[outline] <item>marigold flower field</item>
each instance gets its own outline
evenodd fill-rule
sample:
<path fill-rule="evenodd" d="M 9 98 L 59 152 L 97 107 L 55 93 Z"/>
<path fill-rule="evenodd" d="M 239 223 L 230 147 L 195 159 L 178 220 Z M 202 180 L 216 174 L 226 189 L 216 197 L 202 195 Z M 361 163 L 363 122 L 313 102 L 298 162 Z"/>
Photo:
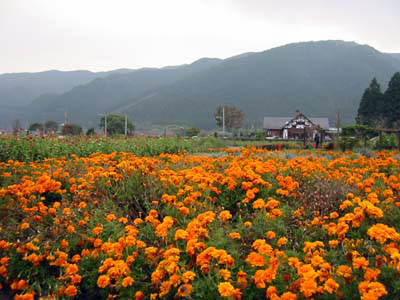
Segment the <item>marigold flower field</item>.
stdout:
<path fill-rule="evenodd" d="M 9 161 L 1 163 L 0 214 L 0 295 L 22 299 L 161 299 L 165 298 L 212 299 L 398 299 L 400 295 L 400 198 L 400 167 L 398 152 L 380 152 L 368 158 L 353 152 L 301 151 L 267 151 L 245 148 L 220 157 L 167 154 L 151 157 L 141 157 L 127 152 L 95 153 L 87 157 L 70 156 L 31 162 Z"/>

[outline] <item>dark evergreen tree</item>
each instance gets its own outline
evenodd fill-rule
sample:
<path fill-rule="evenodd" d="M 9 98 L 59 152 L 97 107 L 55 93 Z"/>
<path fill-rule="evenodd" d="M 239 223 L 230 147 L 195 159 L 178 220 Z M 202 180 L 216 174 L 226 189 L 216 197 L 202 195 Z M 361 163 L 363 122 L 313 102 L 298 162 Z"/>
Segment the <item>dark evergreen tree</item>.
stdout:
<path fill-rule="evenodd" d="M 384 94 L 383 100 L 384 106 L 384 115 L 386 122 L 386 126 L 393 128 L 400 128 L 400 72 L 396 72 L 392 77 L 388 85 L 388 87 Z"/>
<path fill-rule="evenodd" d="M 361 125 L 376 126 L 377 121 L 379 120 L 383 112 L 383 94 L 380 85 L 374 77 L 369 86 L 365 91 L 360 102 L 358 110 L 358 114 L 356 118 L 357 123 Z"/>

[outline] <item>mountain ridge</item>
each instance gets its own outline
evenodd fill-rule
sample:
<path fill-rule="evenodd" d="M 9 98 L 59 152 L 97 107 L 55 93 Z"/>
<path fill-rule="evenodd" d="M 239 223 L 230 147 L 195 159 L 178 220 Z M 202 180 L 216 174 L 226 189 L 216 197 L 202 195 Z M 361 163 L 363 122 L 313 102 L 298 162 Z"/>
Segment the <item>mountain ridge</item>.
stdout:
<path fill-rule="evenodd" d="M 51 93 L 42 94 L 25 107 L 24 118 L 31 120 L 42 120 L 44 116 L 62 121 L 66 110 L 72 122 L 81 123 L 86 126 L 97 126 L 99 114 L 114 112 L 127 113 L 136 122 L 166 124 L 173 122 L 209 128 L 214 127 L 213 113 L 216 106 L 222 104 L 239 106 L 246 113 L 248 122 L 260 124 L 263 116 L 271 116 L 288 115 L 298 108 L 311 117 L 326 116 L 333 120 L 337 111 L 342 111 L 344 122 L 353 123 L 360 96 L 373 77 L 377 77 L 384 87 L 393 73 L 400 70 L 400 61 L 395 54 L 382 53 L 370 46 L 356 43 L 336 40 L 293 43 L 258 52 L 248 52 L 224 59 L 212 58 L 201 58 L 189 64 L 159 68 L 144 68 L 122 72 L 110 73 L 74 87 L 64 93 L 56 95 Z"/>

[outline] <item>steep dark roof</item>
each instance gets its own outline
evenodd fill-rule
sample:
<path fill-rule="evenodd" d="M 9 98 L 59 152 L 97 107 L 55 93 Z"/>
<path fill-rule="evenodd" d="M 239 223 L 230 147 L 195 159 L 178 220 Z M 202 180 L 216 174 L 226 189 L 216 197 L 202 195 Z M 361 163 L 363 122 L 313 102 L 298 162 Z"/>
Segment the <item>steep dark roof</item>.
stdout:
<path fill-rule="evenodd" d="M 294 118 L 292 117 L 264 117 L 263 126 L 264 129 L 282 129 L 286 124 L 288 122 Z M 329 129 L 329 119 L 327 118 L 308 118 L 309 120 L 315 124 L 320 126 L 321 128 L 326 130 Z"/>
<path fill-rule="evenodd" d="M 285 126 L 286 123 L 292 119 L 291 117 L 264 117 L 263 128 L 268 129 L 280 129 Z"/>

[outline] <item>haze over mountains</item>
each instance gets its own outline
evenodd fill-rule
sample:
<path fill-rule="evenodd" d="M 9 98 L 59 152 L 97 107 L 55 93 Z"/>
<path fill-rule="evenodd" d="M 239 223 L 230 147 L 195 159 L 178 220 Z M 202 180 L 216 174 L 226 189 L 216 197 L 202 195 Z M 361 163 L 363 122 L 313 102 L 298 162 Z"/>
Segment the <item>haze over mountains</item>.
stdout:
<path fill-rule="evenodd" d="M 264 116 L 291 116 L 297 108 L 310 117 L 329 117 L 333 122 L 337 111 L 341 112 L 344 123 L 353 123 L 362 93 L 374 76 L 384 87 L 395 72 L 400 71 L 400 54 L 390 54 L 382 53 L 369 46 L 352 42 L 336 41 L 321 41 L 291 44 L 256 53 L 247 53 L 226 59 L 203 58 L 191 64 L 158 69 L 150 68 L 135 70 L 126 69 L 96 73 L 85 71 L 64 72 L 54 71 L 35 73 L 0 74 L 0 117 L 3 121 L 0 125 L 4 127 L 13 117 L 32 122 L 52 119 L 63 122 L 66 110 L 70 122 L 78 123 L 86 127 L 97 126 L 100 114 L 114 112 L 127 113 L 136 124 L 148 125 L 155 124 L 182 124 L 207 128 L 215 127 L 213 114 L 217 106 L 222 104 L 238 106 L 245 112 L 247 123 L 260 124 Z"/>

